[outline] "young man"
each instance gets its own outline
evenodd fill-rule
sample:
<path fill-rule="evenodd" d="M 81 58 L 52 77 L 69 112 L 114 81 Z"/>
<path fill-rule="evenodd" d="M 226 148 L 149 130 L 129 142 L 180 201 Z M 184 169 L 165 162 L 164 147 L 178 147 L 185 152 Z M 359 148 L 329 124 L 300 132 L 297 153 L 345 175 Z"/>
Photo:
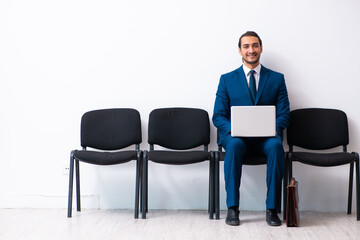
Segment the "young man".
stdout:
<path fill-rule="evenodd" d="M 280 226 L 281 222 L 277 214 L 277 199 L 279 199 L 281 194 L 281 184 L 283 176 L 284 166 L 284 152 L 282 144 L 283 133 L 283 129 L 288 126 L 290 113 L 288 96 L 284 78 L 284 75 L 266 68 L 260 64 L 260 57 L 263 50 L 261 38 L 254 32 L 248 31 L 240 37 L 238 46 L 240 55 L 242 56 L 243 65 L 237 69 L 221 76 L 216 96 L 213 118 L 212 119 L 219 132 L 219 142 L 225 149 L 224 169 L 225 181 L 225 185 L 227 196 L 226 201 L 228 209 L 226 224 L 235 226 L 240 224 L 239 215 L 239 200 L 240 196 L 239 192 L 242 169 L 242 162 L 244 154 L 256 152 L 263 154 L 267 157 L 267 172 L 266 181 L 267 185 L 266 214 L 266 221 L 271 226 Z M 245 106 L 247 105 L 272 105 L 276 106 L 276 130 L 277 134 L 275 137 L 247 138 L 231 137 L 230 110 L 232 106 Z"/>

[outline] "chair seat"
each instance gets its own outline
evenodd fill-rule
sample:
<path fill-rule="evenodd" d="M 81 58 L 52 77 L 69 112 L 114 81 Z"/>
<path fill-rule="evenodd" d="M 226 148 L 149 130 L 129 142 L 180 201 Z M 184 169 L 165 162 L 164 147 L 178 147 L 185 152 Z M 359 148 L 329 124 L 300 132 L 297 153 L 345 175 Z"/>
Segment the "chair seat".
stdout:
<path fill-rule="evenodd" d="M 102 152 L 83 150 L 79 150 L 81 151 L 75 151 L 74 154 L 75 159 L 84 162 L 92 164 L 101 165 L 109 165 L 125 163 L 137 159 L 137 151 L 134 150 L 117 152 Z"/>
<path fill-rule="evenodd" d="M 355 155 L 347 152 L 327 153 L 323 153 L 303 152 L 293 152 L 292 155 L 292 161 L 298 161 L 302 163 L 310 165 L 327 167 L 336 166 L 347 164 L 348 164 L 355 161 L 356 159 Z"/>
<path fill-rule="evenodd" d="M 259 165 L 266 164 L 267 160 L 266 156 L 262 155 L 245 155 L 243 160 L 243 164 L 246 165 Z M 224 161 L 225 153 L 226 152 L 220 152 L 220 161 Z"/>
<path fill-rule="evenodd" d="M 172 151 L 152 150 L 154 151 L 149 151 L 148 155 L 148 159 L 154 162 L 165 164 L 178 165 L 190 164 L 195 163 L 201 162 L 206 160 L 210 160 L 210 152 L 204 151 Z"/>

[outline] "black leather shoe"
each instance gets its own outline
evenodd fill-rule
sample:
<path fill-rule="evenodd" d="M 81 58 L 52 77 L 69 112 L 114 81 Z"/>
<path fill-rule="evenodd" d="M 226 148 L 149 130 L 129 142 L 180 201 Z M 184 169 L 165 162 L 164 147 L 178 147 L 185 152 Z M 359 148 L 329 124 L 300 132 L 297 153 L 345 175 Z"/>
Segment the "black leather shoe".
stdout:
<path fill-rule="evenodd" d="M 230 208 L 229 207 L 228 212 L 225 223 L 232 226 L 236 226 L 240 225 L 239 214 L 239 210 L 236 208 Z"/>
<path fill-rule="evenodd" d="M 266 210 L 266 221 L 268 225 L 273 226 L 279 226 L 281 225 L 281 221 L 278 216 L 277 214 L 277 210 L 275 209 L 268 209 L 270 210 Z"/>

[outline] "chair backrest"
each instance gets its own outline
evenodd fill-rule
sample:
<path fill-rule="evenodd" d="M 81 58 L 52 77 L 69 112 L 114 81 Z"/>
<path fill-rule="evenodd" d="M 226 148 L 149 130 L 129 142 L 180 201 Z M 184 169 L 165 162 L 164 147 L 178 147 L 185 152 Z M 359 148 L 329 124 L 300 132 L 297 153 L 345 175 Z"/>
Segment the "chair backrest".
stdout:
<path fill-rule="evenodd" d="M 148 144 L 156 144 L 170 149 L 183 150 L 197 147 L 203 145 L 208 145 L 210 141 L 210 129 L 208 113 L 204 110 L 191 108 L 164 108 L 160 109 L 156 109 L 151 112 L 149 116 L 148 137 Z"/>
<path fill-rule="evenodd" d="M 140 144 L 142 140 L 140 115 L 138 111 L 134 109 L 119 108 L 117 109 L 106 109 L 87 112 L 82 116 L 81 125 L 81 146 L 85 148 L 88 147 L 104 150 L 115 150 L 124 148 L 134 144 Z"/>
<path fill-rule="evenodd" d="M 289 146 L 296 146 L 313 150 L 321 150 L 333 148 L 339 146 L 346 146 L 349 142 L 348 125 L 347 116 L 343 111 L 334 109 L 310 108 L 300 109 L 291 111 L 290 116 L 290 124 L 287 129 L 287 141 Z"/>

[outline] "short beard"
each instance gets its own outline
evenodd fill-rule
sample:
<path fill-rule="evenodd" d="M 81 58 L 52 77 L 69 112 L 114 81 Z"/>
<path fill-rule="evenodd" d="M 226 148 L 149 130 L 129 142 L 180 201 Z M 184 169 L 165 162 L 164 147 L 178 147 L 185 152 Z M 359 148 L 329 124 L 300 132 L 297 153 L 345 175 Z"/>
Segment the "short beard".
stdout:
<path fill-rule="evenodd" d="M 243 62 L 247 62 L 245 63 L 250 64 L 252 65 L 258 63 L 259 63 L 260 58 L 256 59 L 258 60 L 252 61 L 247 61 L 246 59 L 242 58 Z"/>

